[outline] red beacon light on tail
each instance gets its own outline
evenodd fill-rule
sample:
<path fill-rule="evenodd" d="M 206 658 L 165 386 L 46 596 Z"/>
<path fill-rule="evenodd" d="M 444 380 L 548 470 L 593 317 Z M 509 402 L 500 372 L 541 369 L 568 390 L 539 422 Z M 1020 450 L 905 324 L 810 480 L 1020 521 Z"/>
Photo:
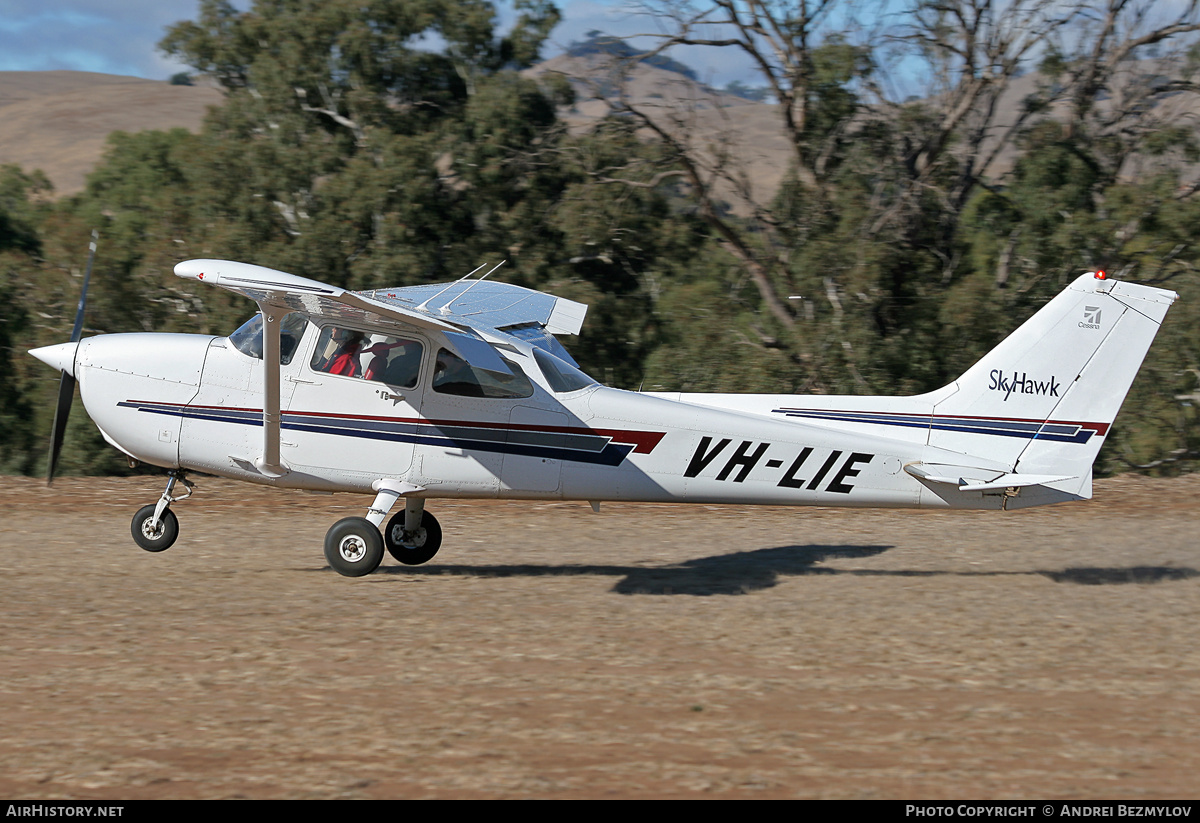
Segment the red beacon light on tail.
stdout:
<path fill-rule="evenodd" d="M 1106 276 L 1105 272 L 1101 270 L 1097 270 L 1094 274 L 1095 279 L 1101 280 L 1105 280 Z"/>

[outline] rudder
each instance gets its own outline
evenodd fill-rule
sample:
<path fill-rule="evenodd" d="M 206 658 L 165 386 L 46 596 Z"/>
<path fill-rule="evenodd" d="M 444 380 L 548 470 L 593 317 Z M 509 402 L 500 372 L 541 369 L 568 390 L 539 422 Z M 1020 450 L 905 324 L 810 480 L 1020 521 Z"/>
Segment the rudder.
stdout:
<path fill-rule="evenodd" d="M 954 382 L 931 396 L 936 397 L 929 443 L 934 446 L 1006 463 L 1018 474 L 1070 478 L 1047 485 L 1059 491 L 1089 498 L 1092 464 L 1167 311 L 1178 296 L 1172 291 L 1104 279 L 1103 273 L 1085 273 Z"/>

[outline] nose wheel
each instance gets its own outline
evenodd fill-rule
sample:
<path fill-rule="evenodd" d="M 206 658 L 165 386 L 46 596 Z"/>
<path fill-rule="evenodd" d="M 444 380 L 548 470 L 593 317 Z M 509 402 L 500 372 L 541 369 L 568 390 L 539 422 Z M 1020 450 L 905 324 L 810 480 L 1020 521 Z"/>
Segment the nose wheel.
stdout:
<path fill-rule="evenodd" d="M 156 517 L 156 506 L 152 504 L 143 507 L 135 514 L 131 524 L 131 534 L 137 545 L 146 551 L 156 553 L 164 551 L 172 546 L 178 537 L 179 529 L 178 519 L 170 509 L 165 509 L 160 516 Z"/>
<path fill-rule="evenodd" d="M 164 551 L 172 546 L 178 537 L 179 531 L 178 518 L 168 507 L 173 503 L 191 496 L 194 485 L 185 479 L 181 472 L 170 471 L 167 486 L 157 503 L 145 506 L 137 511 L 131 523 L 131 534 L 136 544 L 146 551 L 156 553 Z M 182 483 L 187 489 L 186 493 L 177 497 L 171 496 L 177 482 Z"/>

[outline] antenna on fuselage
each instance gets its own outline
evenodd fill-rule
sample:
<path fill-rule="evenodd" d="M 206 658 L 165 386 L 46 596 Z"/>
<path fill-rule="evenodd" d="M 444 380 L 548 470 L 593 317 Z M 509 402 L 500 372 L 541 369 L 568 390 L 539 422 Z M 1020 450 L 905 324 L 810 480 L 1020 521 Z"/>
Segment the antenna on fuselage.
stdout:
<path fill-rule="evenodd" d="M 452 298 L 443 306 L 438 310 L 441 314 L 445 315 L 450 313 L 450 305 L 456 300 L 460 299 L 477 284 L 485 279 L 505 264 L 507 260 L 503 260 L 495 266 L 484 275 L 474 281 L 458 295 Z"/>
<path fill-rule="evenodd" d="M 449 284 L 416 307 L 420 311 L 428 311 L 428 305 L 431 301 L 445 292 L 454 286 L 462 282 L 483 268 L 487 263 L 481 265 L 471 272 L 455 281 Z"/>

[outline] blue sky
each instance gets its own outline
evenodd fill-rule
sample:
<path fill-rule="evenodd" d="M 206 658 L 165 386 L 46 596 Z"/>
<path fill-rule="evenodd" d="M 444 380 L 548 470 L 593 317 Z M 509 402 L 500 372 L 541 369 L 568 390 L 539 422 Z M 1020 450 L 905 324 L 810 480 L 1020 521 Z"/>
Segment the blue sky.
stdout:
<path fill-rule="evenodd" d="M 163 79 L 187 68 L 168 60 L 157 51 L 156 45 L 170 24 L 197 16 L 199 0 L 0 0 L 0 71 L 20 71 L 68 69 Z M 544 49 L 542 56 L 551 57 L 572 41 L 582 39 L 589 30 L 597 29 L 614 34 L 629 34 L 644 30 L 647 22 L 626 12 L 620 0 L 558 0 L 565 20 L 553 33 L 551 45 Z M 750 84 L 758 84 L 749 68 L 729 50 L 720 50 L 720 54 L 681 53 L 673 55 L 695 68 L 702 78 L 721 86 L 734 79 Z M 235 6 L 248 7 L 251 1 L 235 2 Z"/>

